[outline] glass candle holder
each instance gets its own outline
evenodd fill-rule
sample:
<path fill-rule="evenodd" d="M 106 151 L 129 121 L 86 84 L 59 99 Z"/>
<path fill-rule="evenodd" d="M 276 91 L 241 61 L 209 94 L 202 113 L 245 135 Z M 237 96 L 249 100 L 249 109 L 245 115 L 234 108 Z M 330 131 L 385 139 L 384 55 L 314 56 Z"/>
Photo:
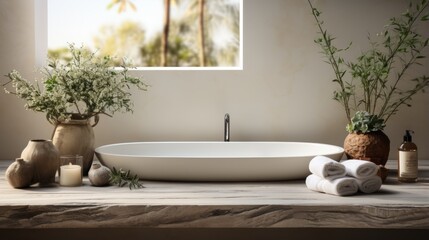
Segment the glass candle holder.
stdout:
<path fill-rule="evenodd" d="M 61 186 L 66 186 L 70 187 L 77 186 L 81 186 L 82 184 L 83 170 L 83 157 L 79 155 L 62 155 L 64 156 L 60 156 L 59 177 L 59 182 Z"/>

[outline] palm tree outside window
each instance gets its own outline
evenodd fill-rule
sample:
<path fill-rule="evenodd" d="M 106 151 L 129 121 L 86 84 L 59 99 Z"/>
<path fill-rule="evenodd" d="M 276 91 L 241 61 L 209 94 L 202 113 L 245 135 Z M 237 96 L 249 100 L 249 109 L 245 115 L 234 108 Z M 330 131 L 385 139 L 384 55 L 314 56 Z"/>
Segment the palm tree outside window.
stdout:
<path fill-rule="evenodd" d="M 183 67 L 204 68 L 240 68 L 242 64 L 242 0 L 90 0 L 48 0 L 48 52 L 49 56 L 67 60 L 67 47 L 69 43 L 84 46 L 100 55 L 109 55 L 114 57 L 116 66 L 120 66 L 124 58 L 135 67 L 144 67 L 179 68 Z"/>

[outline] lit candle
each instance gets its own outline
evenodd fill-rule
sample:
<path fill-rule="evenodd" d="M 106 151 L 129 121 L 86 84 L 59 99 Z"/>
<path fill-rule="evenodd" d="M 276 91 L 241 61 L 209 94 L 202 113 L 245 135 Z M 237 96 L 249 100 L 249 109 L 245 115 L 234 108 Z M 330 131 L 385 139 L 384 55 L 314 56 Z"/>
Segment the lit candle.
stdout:
<path fill-rule="evenodd" d="M 82 171 L 81 166 L 77 165 L 72 165 L 71 163 L 68 165 L 64 165 L 60 167 L 60 173 L 61 171 L 60 178 L 60 185 L 65 186 L 71 187 L 74 186 L 78 186 L 82 185 Z"/>

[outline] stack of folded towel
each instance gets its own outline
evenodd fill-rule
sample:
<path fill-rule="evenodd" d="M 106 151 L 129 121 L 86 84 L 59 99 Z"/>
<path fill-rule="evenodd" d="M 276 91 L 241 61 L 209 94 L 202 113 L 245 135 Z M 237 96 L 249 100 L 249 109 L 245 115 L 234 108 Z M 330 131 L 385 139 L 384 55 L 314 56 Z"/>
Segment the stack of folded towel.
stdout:
<path fill-rule="evenodd" d="M 380 177 L 376 175 L 378 170 L 378 166 L 372 162 L 361 160 L 348 160 L 341 163 L 324 156 L 315 156 L 310 162 L 309 169 L 312 174 L 306 178 L 306 184 L 308 188 L 314 191 L 322 192 L 335 195 L 344 196 L 352 195 L 360 191 L 364 193 L 372 193 L 377 191 L 380 189 L 382 182 Z"/>

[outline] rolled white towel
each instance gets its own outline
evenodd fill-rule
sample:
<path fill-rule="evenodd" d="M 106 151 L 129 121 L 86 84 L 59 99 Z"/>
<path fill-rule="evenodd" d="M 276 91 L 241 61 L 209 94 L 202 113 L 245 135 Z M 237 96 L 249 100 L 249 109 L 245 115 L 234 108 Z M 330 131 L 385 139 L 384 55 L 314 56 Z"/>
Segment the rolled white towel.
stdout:
<path fill-rule="evenodd" d="M 330 181 L 328 180 L 323 181 L 322 184 L 323 191 L 330 194 L 342 196 L 346 196 L 355 194 L 358 190 L 358 186 L 356 181 L 354 178 L 346 177 L 341 177 L 343 178 L 338 178 Z"/>
<path fill-rule="evenodd" d="M 357 185 L 358 183 L 359 191 L 360 191 L 364 193 L 372 193 L 376 192 L 381 188 L 382 182 L 381 178 L 378 176 L 371 176 L 371 177 L 360 179 L 356 179 Z"/>
<path fill-rule="evenodd" d="M 338 178 L 331 180 L 324 179 L 314 174 L 310 174 L 306 179 L 306 185 L 310 190 L 327 193 L 328 194 L 342 196 L 346 196 L 355 194 L 358 190 L 358 186 L 356 181 L 354 178 L 346 177 Z"/>
<path fill-rule="evenodd" d="M 353 160 L 346 160 L 341 163 L 345 166 L 347 175 L 352 177 L 359 178 L 366 178 L 371 177 L 376 175 L 378 171 L 378 167 L 375 163 L 368 161 L 351 159 Z"/>
<path fill-rule="evenodd" d="M 316 156 L 310 161 L 309 165 L 309 169 L 311 173 L 315 174 L 320 177 L 323 178 L 331 180 L 333 179 L 342 177 L 346 175 L 346 171 L 345 166 L 340 163 L 329 158 L 324 156 Z"/>
<path fill-rule="evenodd" d="M 308 176 L 307 175 L 306 182 L 305 181 L 307 188 L 314 191 L 323 192 L 322 185 L 322 181 L 326 180 L 314 174 L 312 174 Z"/>

